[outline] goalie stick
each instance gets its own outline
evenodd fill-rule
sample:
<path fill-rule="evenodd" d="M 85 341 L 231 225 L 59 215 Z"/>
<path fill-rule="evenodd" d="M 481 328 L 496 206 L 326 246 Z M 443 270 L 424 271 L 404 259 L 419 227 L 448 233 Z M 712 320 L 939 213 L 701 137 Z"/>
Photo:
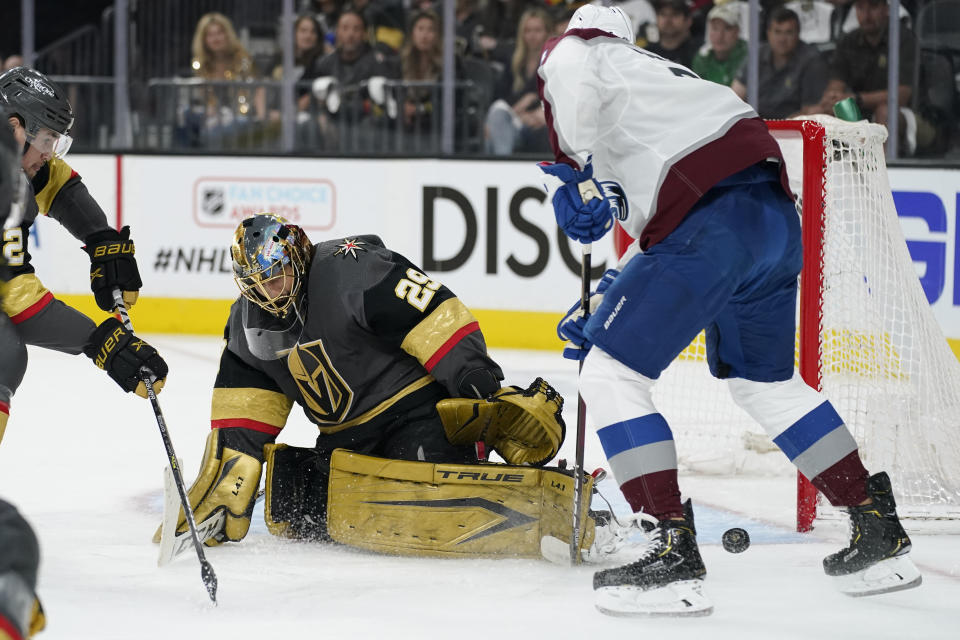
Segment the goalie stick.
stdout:
<path fill-rule="evenodd" d="M 192 510 L 189 503 L 175 452 L 157 398 L 150 376 L 145 371 L 140 370 L 140 377 L 146 388 L 148 395 L 168 457 L 170 471 L 179 494 L 180 502 L 189 525 L 192 538 L 201 567 L 201 577 L 211 600 L 216 604 L 217 578 L 212 566 L 206 559 L 198 536 L 197 529 Z M 113 294 L 117 312 L 120 316 L 121 321 L 127 330 L 133 333 L 133 328 L 120 289 L 114 289 Z"/>
<path fill-rule="evenodd" d="M 158 566 L 164 566 L 190 548 L 192 541 L 192 532 L 188 530 L 180 533 L 176 533 L 177 524 L 179 519 L 180 505 L 176 485 L 170 467 L 163 467 L 163 518 L 161 528 L 161 536 Z M 213 512 L 204 520 L 197 524 L 197 534 L 201 544 L 221 533 L 226 525 L 226 512 L 221 509 Z M 256 499 L 257 503 L 264 498 L 264 489 L 259 489 Z"/>

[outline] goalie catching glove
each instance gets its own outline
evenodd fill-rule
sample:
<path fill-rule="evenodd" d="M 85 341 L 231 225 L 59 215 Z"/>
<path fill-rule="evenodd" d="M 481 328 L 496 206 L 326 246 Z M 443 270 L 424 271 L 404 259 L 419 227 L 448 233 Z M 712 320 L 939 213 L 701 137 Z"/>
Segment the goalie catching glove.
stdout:
<path fill-rule="evenodd" d="M 104 311 L 111 312 L 115 306 L 113 291 L 117 288 L 121 289 L 124 302 L 127 307 L 132 307 L 137 300 L 142 283 L 134 254 L 135 248 L 130 236 L 129 226 L 124 226 L 119 232 L 111 228 L 91 234 L 85 241 L 84 251 L 88 253 L 91 261 L 90 276 L 90 284 L 98 306 Z"/>
<path fill-rule="evenodd" d="M 199 474 L 188 492 L 188 499 L 194 513 L 196 523 L 200 528 L 203 522 L 224 511 L 225 523 L 223 529 L 205 542 L 206 546 L 215 546 L 223 542 L 242 540 L 248 532 L 260 482 L 263 463 L 263 447 L 273 441 L 273 436 L 249 429 L 235 428 L 212 429 L 208 436 Z M 177 524 L 176 533 L 186 532 L 189 527 L 181 506 Z M 152 541 L 160 543 L 162 529 L 158 528 Z"/>
<path fill-rule="evenodd" d="M 538 377 L 527 389 L 511 386 L 502 388 L 486 399 L 451 398 L 440 401 L 436 406 L 449 441 L 453 444 L 466 445 L 483 442 L 493 447 L 508 464 L 540 466 L 552 459 L 559 450 L 565 436 L 565 425 L 562 418 L 563 397 L 543 379 Z"/>
<path fill-rule="evenodd" d="M 149 375 L 155 393 L 159 393 L 164 385 L 168 370 L 167 364 L 154 348 L 128 330 L 115 318 L 111 317 L 99 325 L 92 333 L 84 352 L 90 358 L 127 392 L 132 391 L 143 398 L 147 397 L 146 387 L 139 375 L 143 369 Z"/>

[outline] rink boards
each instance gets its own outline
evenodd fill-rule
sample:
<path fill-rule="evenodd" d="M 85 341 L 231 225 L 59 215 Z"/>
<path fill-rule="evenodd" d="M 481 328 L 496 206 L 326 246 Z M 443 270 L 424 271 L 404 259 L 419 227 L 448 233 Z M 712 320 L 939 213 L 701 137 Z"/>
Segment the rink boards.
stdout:
<path fill-rule="evenodd" d="M 193 156 L 73 155 L 69 158 L 113 223 L 131 226 L 145 289 L 133 316 L 141 332 L 219 333 L 236 290 L 231 280 L 229 250 L 233 229 L 246 215 L 272 210 L 303 226 L 313 241 L 373 233 L 451 288 L 475 311 L 491 344 L 504 347 L 559 348 L 553 329 L 565 310 L 579 297 L 579 246 L 559 234 L 537 168 L 533 162 L 414 159 L 343 159 Z M 960 169 L 891 168 L 889 172 L 900 219 L 927 296 L 956 353 L 960 349 L 960 256 L 957 251 Z M 87 286 L 88 260 L 76 241 L 51 220 L 40 220 L 31 236 L 31 253 L 42 281 L 60 297 L 96 317 Z M 594 245 L 595 277 L 614 262 L 612 246 L 604 241 Z"/>

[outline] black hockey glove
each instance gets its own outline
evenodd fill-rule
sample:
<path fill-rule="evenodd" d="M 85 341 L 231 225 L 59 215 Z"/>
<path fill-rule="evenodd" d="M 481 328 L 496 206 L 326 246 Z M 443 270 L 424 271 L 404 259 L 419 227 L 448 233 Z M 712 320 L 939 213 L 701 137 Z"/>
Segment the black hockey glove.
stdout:
<path fill-rule="evenodd" d="M 91 258 L 90 283 L 98 306 L 105 311 L 110 312 L 115 308 L 113 293 L 114 289 L 121 289 L 124 301 L 128 308 L 135 304 L 142 283 L 134 255 L 135 249 L 128 226 L 124 226 L 119 232 L 111 228 L 91 234 L 86 240 L 83 248 Z"/>
<path fill-rule="evenodd" d="M 140 368 L 146 368 L 157 394 L 163 388 L 168 371 L 167 364 L 154 348 L 128 330 L 115 318 L 111 317 L 99 325 L 90 336 L 90 340 L 83 352 L 89 357 L 127 392 L 132 391 L 142 397 L 147 398 L 146 387 L 139 376 Z"/>

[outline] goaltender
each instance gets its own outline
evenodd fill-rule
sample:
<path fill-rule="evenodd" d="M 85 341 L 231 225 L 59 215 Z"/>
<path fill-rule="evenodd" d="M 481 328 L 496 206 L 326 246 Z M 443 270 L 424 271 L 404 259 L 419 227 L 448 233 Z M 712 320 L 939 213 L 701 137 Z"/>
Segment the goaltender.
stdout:
<path fill-rule="evenodd" d="M 371 234 L 311 244 L 302 229 L 273 214 L 259 214 L 243 221 L 235 232 L 232 247 L 234 277 L 242 295 L 232 306 L 212 401 L 211 429 L 198 478 L 188 493 L 200 530 L 215 529 L 207 544 L 241 540 L 247 533 L 264 466 L 266 527 L 275 535 L 337 542 L 384 552 L 429 555 L 492 555 L 539 556 L 542 536 L 570 541 L 573 479 L 568 472 L 540 468 L 556 454 L 563 440 L 562 397 L 540 377 L 525 389 L 499 385 L 504 373 L 489 356 L 477 320 L 451 291 Z M 275 443 L 295 402 L 320 431 L 315 448 L 299 448 Z M 499 453 L 508 465 L 484 463 L 487 445 Z M 583 549 L 590 547 L 594 527 L 592 519 L 586 526 Z M 188 529 L 181 512 L 177 532 Z M 222 518 L 222 528 L 210 525 Z"/>

